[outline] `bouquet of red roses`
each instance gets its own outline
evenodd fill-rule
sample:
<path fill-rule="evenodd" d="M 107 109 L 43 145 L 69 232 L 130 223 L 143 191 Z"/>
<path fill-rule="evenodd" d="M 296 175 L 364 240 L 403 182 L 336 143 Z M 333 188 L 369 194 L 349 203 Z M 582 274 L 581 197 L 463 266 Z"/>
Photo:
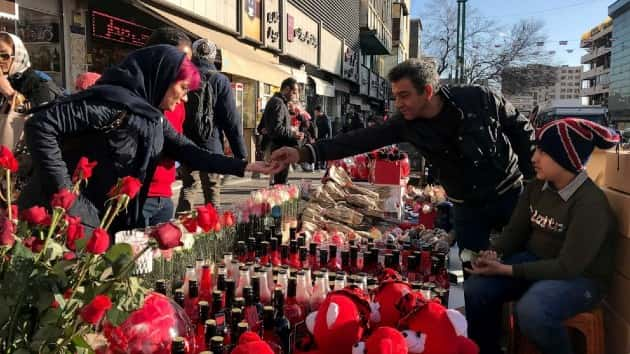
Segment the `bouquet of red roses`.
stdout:
<path fill-rule="evenodd" d="M 140 181 L 132 177 L 122 178 L 110 191 L 107 209 L 98 228 L 90 234 L 85 230 L 79 218 L 68 214 L 79 193 L 81 184 L 87 182 L 96 163 L 81 158 L 72 177 L 74 185 L 71 189 L 62 189 L 55 194 L 50 202 L 50 208 L 35 206 L 20 212 L 13 203 L 11 176 L 18 168 L 17 162 L 9 149 L 0 145 L 0 172 L 4 171 L 5 187 L 0 189 L 0 197 L 5 207 L 0 209 L 0 305 L 0 353 L 38 352 L 73 353 L 93 351 L 86 340 L 88 334 L 99 331 L 104 322 L 111 326 L 116 326 L 124 322 L 131 313 L 143 305 L 146 292 L 137 278 L 130 276 L 136 259 L 151 248 L 169 249 L 181 245 L 181 232 L 171 232 L 173 228 L 166 225 L 155 230 L 146 248 L 134 253 L 130 244 L 110 245 L 109 226 L 116 217 L 138 193 L 141 185 Z"/>

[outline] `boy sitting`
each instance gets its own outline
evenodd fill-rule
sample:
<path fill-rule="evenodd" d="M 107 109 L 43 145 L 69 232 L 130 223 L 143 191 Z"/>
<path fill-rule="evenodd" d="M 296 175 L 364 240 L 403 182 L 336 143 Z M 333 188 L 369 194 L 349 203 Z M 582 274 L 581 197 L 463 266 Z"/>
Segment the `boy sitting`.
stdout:
<path fill-rule="evenodd" d="M 579 313 L 587 311 L 598 304 L 613 272 L 614 241 L 617 236 L 616 221 L 604 193 L 586 174 L 584 166 L 594 148 L 611 148 L 619 142 L 619 135 L 600 125 L 583 119 L 566 118 L 546 124 L 537 133 L 537 148 L 532 158 L 537 180 L 529 184 L 521 196 L 509 223 L 501 235 L 493 244 L 494 250 L 482 251 L 472 263 L 471 277 L 466 280 L 464 286 L 469 336 L 480 346 L 481 354 L 500 354 L 499 340 L 501 336 L 501 312 L 503 303 L 517 299 L 515 315 L 522 333 L 545 354 L 572 354 L 569 337 L 563 325 L 565 320 Z"/>

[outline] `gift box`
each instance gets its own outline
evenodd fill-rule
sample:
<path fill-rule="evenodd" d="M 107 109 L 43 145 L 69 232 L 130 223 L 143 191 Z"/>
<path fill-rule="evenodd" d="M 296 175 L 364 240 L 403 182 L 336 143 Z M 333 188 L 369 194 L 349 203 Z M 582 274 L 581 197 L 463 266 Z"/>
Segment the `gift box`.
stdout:
<path fill-rule="evenodd" d="M 382 160 L 373 160 L 370 165 L 369 182 L 374 184 L 383 185 L 400 185 L 403 177 L 402 165 L 400 161 Z"/>
<path fill-rule="evenodd" d="M 625 193 L 630 193 L 630 174 L 630 151 L 620 151 L 618 154 L 615 150 L 606 151 L 606 159 L 604 175 L 604 185 L 612 189 Z"/>

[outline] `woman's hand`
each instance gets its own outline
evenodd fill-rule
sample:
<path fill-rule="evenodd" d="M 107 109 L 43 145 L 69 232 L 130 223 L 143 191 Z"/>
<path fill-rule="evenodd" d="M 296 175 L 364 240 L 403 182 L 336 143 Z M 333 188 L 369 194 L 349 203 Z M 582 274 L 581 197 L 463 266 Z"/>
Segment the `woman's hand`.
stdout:
<path fill-rule="evenodd" d="M 268 162 L 257 161 L 253 163 L 248 163 L 244 171 L 255 172 L 268 175 L 275 174 L 281 172 L 285 167 L 284 165 L 276 161 Z"/>
<path fill-rule="evenodd" d="M 0 75 L 0 94 L 8 98 L 13 96 L 15 94 L 15 90 L 12 87 L 6 76 L 2 75 Z"/>
<path fill-rule="evenodd" d="M 471 274 L 480 275 L 490 276 L 494 275 L 511 276 L 513 275 L 512 270 L 512 266 L 501 263 L 498 259 L 492 259 L 492 257 L 485 257 L 481 256 L 477 258 L 471 263 L 473 269 L 467 268 L 464 270 Z M 494 255 L 496 258 L 496 253 Z"/>

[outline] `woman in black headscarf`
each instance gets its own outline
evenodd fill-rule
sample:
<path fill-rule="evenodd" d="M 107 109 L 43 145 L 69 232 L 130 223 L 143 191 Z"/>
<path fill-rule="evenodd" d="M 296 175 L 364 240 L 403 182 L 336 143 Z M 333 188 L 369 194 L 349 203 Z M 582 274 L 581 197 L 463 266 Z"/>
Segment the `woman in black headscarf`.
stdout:
<path fill-rule="evenodd" d="M 65 187 L 71 188 L 71 174 L 82 155 L 98 163 L 87 186 L 83 187 L 80 196 L 69 211 L 69 215 L 80 216 L 83 224 L 89 228 L 97 227 L 104 208 L 108 190 L 117 183 L 118 178 L 129 175 L 137 178 L 144 183 L 139 194 L 130 204 L 125 214 L 112 227 L 113 231 L 142 225 L 142 207 L 146 199 L 149 183 L 162 154 L 190 165 L 202 171 L 243 176 L 245 171 L 259 172 L 266 174 L 275 173 L 278 166 L 259 162 L 251 164 L 211 153 L 198 147 L 182 135 L 178 134 L 163 117 L 163 110 L 169 110 L 186 98 L 189 89 L 195 89 L 199 82 L 199 75 L 194 66 L 182 53 L 172 46 L 158 45 L 137 50 L 129 55 L 120 65 L 105 72 L 95 87 L 42 107 L 30 118 L 25 127 L 26 140 L 33 157 L 35 174 L 20 196 L 19 204 L 21 208 L 37 205 L 46 205 L 52 194 Z"/>

